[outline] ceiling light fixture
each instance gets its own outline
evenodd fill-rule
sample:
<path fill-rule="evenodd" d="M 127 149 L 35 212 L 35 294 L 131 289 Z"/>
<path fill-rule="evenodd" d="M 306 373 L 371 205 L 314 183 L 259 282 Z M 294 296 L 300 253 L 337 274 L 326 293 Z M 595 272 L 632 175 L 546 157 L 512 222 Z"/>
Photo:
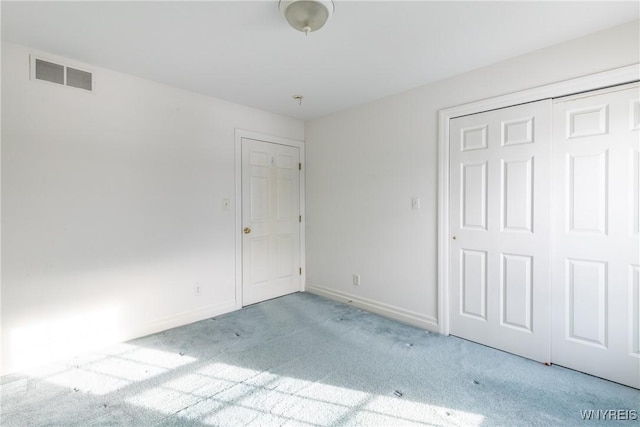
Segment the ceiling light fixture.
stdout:
<path fill-rule="evenodd" d="M 334 4 L 332 0 L 325 1 L 321 0 L 280 0 L 278 6 L 291 26 L 297 30 L 303 32 L 307 35 L 311 32 L 318 30 L 325 24 L 334 11 Z"/>

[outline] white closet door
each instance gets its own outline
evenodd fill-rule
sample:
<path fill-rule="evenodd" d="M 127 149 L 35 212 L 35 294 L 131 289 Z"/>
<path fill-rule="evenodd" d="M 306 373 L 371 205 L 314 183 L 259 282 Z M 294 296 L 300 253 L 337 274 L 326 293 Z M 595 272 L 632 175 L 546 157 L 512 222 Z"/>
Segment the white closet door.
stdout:
<path fill-rule="evenodd" d="M 550 362 L 550 295 L 548 271 L 549 261 L 549 185 L 551 100 L 537 102 L 453 119 L 450 126 L 450 290 L 450 332 L 454 335 L 542 362 Z"/>
<path fill-rule="evenodd" d="M 635 387 L 640 387 L 640 320 L 638 315 L 640 302 L 639 273 L 640 269 L 639 240 L 640 219 L 639 214 L 640 185 L 639 174 L 640 105 L 638 84 L 560 99 L 554 103 L 553 124 L 553 222 L 552 289 L 553 311 L 552 357 L 554 363 Z"/>

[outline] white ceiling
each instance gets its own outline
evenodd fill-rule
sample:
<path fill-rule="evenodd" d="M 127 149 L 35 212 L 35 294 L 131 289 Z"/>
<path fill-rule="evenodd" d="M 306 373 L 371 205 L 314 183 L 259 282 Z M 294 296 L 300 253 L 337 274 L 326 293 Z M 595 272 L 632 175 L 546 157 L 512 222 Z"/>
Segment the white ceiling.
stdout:
<path fill-rule="evenodd" d="M 541 48 L 637 19 L 640 15 L 640 2 L 548 1 L 544 2 L 362 1 L 335 1 L 335 13 L 325 27 L 307 36 L 290 28 L 279 11 L 277 0 L 257 1 L 85 2 L 2 2 L 2 39 L 88 63 L 269 111 L 303 119 L 310 119 L 458 74 Z M 293 94 L 304 94 L 304 103 L 300 108 L 292 98 Z"/>

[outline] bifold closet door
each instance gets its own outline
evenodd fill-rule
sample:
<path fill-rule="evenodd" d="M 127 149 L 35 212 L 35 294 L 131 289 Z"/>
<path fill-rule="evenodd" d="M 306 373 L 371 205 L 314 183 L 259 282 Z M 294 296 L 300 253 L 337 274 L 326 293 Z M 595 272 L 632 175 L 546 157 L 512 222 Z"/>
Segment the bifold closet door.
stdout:
<path fill-rule="evenodd" d="M 550 361 L 550 334 L 549 221 L 549 196 L 551 116 L 551 100 L 547 100 L 452 119 L 450 123 L 450 281 L 449 292 L 450 334 L 543 362 Z"/>
<path fill-rule="evenodd" d="M 640 187 L 640 121 L 639 86 L 634 84 L 556 100 L 553 107 L 552 276 L 553 323 L 552 328 L 552 359 L 554 363 L 634 387 L 640 387 L 640 324 L 639 311 L 640 299 L 639 278 L 640 266 L 639 241 L 640 219 L 639 213 Z"/>

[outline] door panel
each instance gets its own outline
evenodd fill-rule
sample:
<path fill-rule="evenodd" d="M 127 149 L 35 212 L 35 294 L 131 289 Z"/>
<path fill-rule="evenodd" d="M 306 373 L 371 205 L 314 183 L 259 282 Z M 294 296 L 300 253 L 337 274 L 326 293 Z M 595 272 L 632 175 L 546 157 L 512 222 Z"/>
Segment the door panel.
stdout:
<path fill-rule="evenodd" d="M 532 224 L 533 214 L 533 157 L 526 159 L 512 160 L 502 161 L 502 198 L 501 203 L 503 207 L 502 216 L 502 230 L 511 231 L 516 231 L 533 232 Z"/>
<path fill-rule="evenodd" d="M 567 297 L 565 310 L 568 315 L 569 325 L 568 338 L 574 341 L 588 343 L 605 348 L 607 344 L 606 332 L 607 328 L 607 306 L 606 302 L 607 288 L 607 263 L 601 262 L 566 259 L 566 273 Z"/>
<path fill-rule="evenodd" d="M 481 163 L 461 163 L 461 170 L 462 174 L 460 191 L 462 207 L 461 227 L 465 229 L 477 229 L 486 230 L 487 226 L 487 162 Z"/>
<path fill-rule="evenodd" d="M 634 84 L 557 100 L 554 105 L 553 126 L 553 241 L 552 286 L 553 314 L 552 359 L 555 363 L 638 388 L 640 384 L 640 356 L 637 350 L 639 332 L 637 274 L 640 259 L 638 233 L 638 155 L 640 136 L 637 125 L 638 85 Z"/>
<path fill-rule="evenodd" d="M 569 218 L 567 226 L 570 233 L 585 233 L 606 234 L 608 202 L 607 198 L 608 178 L 608 150 L 598 152 L 586 153 L 581 155 L 573 154 L 567 154 L 567 179 L 569 187 L 567 197 L 569 208 L 567 212 Z"/>
<path fill-rule="evenodd" d="M 532 284 L 533 280 L 532 269 L 532 256 L 526 256 L 506 254 L 502 254 L 501 289 L 501 321 L 502 325 L 518 328 L 524 331 L 532 332 L 532 308 L 533 303 Z"/>
<path fill-rule="evenodd" d="M 450 130 L 451 187 L 450 206 L 451 243 L 450 248 L 450 330 L 451 334 L 543 362 L 550 361 L 550 313 L 548 268 L 549 238 L 548 214 L 549 202 L 550 100 L 533 103 L 452 119 Z"/>
<path fill-rule="evenodd" d="M 486 262 L 488 254 L 484 251 L 464 250 L 460 250 L 461 256 L 461 268 L 462 272 L 461 279 L 461 286 L 462 294 L 461 299 L 462 303 L 460 309 L 461 314 L 479 319 L 486 320 L 487 273 L 487 267 Z"/>
<path fill-rule="evenodd" d="M 300 154 L 299 148 L 242 138 L 242 181 L 243 275 L 243 306 L 295 292 L 301 288 L 300 270 L 300 172 L 298 167 Z"/>

